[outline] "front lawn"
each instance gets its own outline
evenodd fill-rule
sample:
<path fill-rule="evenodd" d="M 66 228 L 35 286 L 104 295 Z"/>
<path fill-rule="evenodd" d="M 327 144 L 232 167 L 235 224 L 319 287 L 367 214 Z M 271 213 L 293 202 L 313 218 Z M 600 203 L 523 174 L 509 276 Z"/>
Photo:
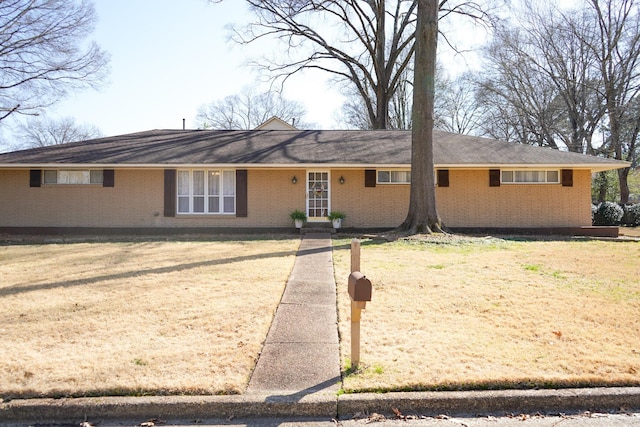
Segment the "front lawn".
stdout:
<path fill-rule="evenodd" d="M 165 241 L 13 245 L 0 245 L 0 399 L 15 397 L 120 394 L 193 394 L 242 393 L 247 384 L 294 262 L 299 238 L 253 240 L 174 242 Z"/>
<path fill-rule="evenodd" d="M 350 259 L 347 240 L 335 241 L 334 257 L 338 287 L 341 355 L 347 375 L 343 384 L 346 391 L 470 389 L 640 384 L 640 243 L 613 241 L 538 241 L 451 237 L 447 238 L 414 238 L 391 241 L 363 240 L 361 270 L 373 283 L 373 296 L 361 318 L 361 369 L 355 373 L 350 370 L 350 303 L 346 288 Z"/>

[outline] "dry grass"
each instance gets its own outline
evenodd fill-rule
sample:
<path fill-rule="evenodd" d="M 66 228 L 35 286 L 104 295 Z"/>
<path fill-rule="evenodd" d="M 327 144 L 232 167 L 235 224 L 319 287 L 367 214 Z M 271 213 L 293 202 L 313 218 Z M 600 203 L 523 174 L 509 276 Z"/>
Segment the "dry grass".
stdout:
<path fill-rule="evenodd" d="M 172 242 L 149 241 L 144 242 L 8 245 L 0 247 L 0 397 L 114 394 L 140 394 L 241 393 L 245 388 L 294 262 L 299 239 L 284 240 Z"/>
<path fill-rule="evenodd" d="M 488 238 L 443 238 L 432 241 L 423 239 L 399 240 L 393 242 L 363 241 L 361 269 L 373 282 L 373 297 L 362 317 L 362 349 L 360 370 L 345 377 L 344 387 L 346 391 L 530 387 L 640 384 L 640 243 L 603 241 L 519 241 Z M 347 240 L 335 242 L 334 256 L 338 290 L 342 361 L 349 367 L 350 347 L 350 315 L 346 283 L 350 259 Z"/>

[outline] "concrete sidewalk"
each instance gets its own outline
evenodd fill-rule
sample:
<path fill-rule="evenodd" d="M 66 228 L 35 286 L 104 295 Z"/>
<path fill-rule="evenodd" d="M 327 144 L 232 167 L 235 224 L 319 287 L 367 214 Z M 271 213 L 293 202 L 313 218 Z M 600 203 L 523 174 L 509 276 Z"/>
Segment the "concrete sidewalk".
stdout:
<path fill-rule="evenodd" d="M 306 234 L 301 242 L 293 269 L 276 312 L 262 351 L 246 391 L 247 394 L 272 394 L 282 399 L 298 400 L 304 396 L 314 394 L 329 396 L 334 399 L 340 387 L 340 370 L 336 304 L 336 287 L 333 268 L 331 235 L 327 233 Z"/>

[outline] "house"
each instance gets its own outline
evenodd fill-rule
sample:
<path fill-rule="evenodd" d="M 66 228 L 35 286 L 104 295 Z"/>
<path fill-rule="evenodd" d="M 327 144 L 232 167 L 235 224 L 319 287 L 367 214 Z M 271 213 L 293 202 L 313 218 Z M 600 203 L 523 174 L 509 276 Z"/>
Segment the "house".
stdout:
<path fill-rule="evenodd" d="M 272 116 L 272 117 L 256 127 L 255 130 L 298 130 L 297 128 L 276 116 Z"/>
<path fill-rule="evenodd" d="M 329 211 L 336 210 L 346 213 L 345 227 L 368 229 L 397 227 L 406 217 L 410 189 L 411 133 L 407 131 L 379 130 L 262 130 L 246 131 L 194 130 L 156 130 L 0 154 L 0 229 L 6 231 L 106 230 L 251 229 L 292 228 L 289 212 L 297 209 L 306 210 L 310 222 L 326 222 Z M 591 224 L 591 175 L 595 172 L 628 167 L 625 162 L 477 137 L 434 131 L 434 157 L 439 215 L 451 229 L 533 229 L 543 232 L 584 232 Z"/>

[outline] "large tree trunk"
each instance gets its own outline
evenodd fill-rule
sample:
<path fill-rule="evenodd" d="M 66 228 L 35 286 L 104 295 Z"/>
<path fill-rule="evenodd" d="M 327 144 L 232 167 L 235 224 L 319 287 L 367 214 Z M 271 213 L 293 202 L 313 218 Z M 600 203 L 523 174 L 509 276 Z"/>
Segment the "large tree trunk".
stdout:
<path fill-rule="evenodd" d="M 413 233 L 442 232 L 442 224 L 437 211 L 436 204 L 433 159 L 434 96 L 435 87 L 436 54 L 438 30 L 438 0 L 419 0 L 417 11 L 416 46 L 415 59 L 413 108 L 412 149 L 411 182 L 410 199 L 408 215 L 399 229 Z"/>
<path fill-rule="evenodd" d="M 626 205 L 629 201 L 630 191 L 628 183 L 628 177 L 630 168 L 624 168 L 622 169 L 618 169 L 619 184 L 620 190 L 620 204 Z"/>
<path fill-rule="evenodd" d="M 375 129 L 387 129 L 389 99 L 387 98 L 388 84 L 388 80 L 386 70 L 385 52 L 386 48 L 386 34 L 385 30 L 386 7 L 385 0 L 380 0 L 377 4 L 376 13 L 377 19 L 376 23 L 375 52 L 375 61 L 374 65 L 377 78 L 377 85 L 375 89 L 376 103 L 376 117 L 372 127 Z"/>

